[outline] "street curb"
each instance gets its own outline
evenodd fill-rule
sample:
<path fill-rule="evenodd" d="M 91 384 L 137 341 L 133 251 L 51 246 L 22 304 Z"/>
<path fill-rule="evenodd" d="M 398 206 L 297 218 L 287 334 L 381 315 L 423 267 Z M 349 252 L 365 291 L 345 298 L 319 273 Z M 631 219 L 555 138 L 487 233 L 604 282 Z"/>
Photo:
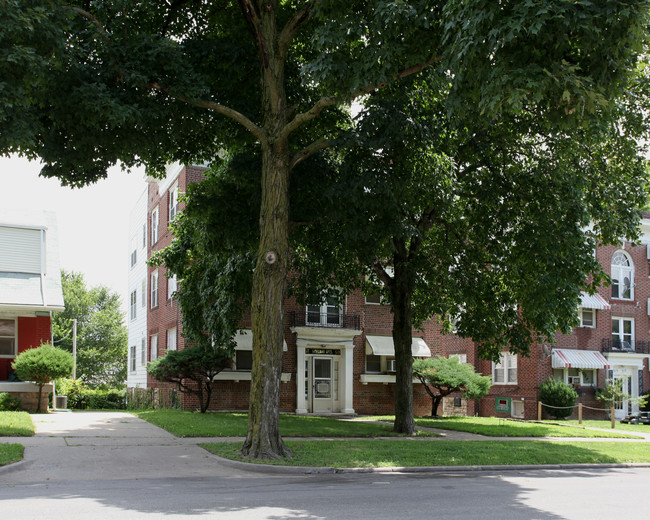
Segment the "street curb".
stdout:
<path fill-rule="evenodd" d="M 7 464 L 3 466 L 0 466 L 0 475 L 10 473 L 21 468 L 30 464 L 32 462 L 23 460 L 12 463 Z"/>
<path fill-rule="evenodd" d="M 539 465 L 496 465 L 474 466 L 431 466 L 409 467 L 371 468 L 345 468 L 323 467 L 288 466 L 260 464 L 233 460 L 214 455 L 208 451 L 211 456 L 218 460 L 221 464 L 239 469 L 261 473 L 298 474 L 351 474 L 372 473 L 376 474 L 419 473 L 446 473 L 461 472 L 465 473 L 478 472 L 491 472 L 508 471 L 551 470 L 600 469 L 623 468 L 650 468 L 650 463 L 616 463 Z"/>

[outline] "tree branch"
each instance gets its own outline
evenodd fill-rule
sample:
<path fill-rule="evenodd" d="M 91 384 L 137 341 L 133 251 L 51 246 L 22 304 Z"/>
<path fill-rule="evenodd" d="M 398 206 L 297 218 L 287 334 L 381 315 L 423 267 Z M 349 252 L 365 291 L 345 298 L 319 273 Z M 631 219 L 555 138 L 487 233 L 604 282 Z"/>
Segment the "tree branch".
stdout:
<path fill-rule="evenodd" d="M 284 59 L 291 43 L 298 31 L 310 18 L 316 5 L 321 0 L 310 0 L 306 6 L 295 14 L 287 23 L 282 30 L 279 37 L 279 52 L 282 59 Z"/>
<path fill-rule="evenodd" d="M 293 156 L 289 165 L 289 168 L 292 169 L 298 164 L 311 156 L 319 151 L 323 150 L 329 147 L 331 143 L 328 139 L 322 138 L 312 143 Z"/>
<path fill-rule="evenodd" d="M 101 23 L 98 18 L 97 18 L 89 12 L 85 10 L 75 6 L 65 6 L 70 10 L 78 14 L 92 23 L 97 28 L 104 38 L 108 38 L 108 33 Z"/>
<path fill-rule="evenodd" d="M 372 268 L 384 285 L 389 288 L 393 285 L 393 280 L 388 274 L 379 260 L 375 260 L 372 265 Z"/>

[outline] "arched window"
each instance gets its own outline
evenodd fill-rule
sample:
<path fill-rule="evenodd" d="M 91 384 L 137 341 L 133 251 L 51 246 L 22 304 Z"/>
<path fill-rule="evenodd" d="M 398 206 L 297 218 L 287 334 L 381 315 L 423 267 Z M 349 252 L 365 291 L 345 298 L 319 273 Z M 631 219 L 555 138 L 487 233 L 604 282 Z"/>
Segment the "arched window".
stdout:
<path fill-rule="evenodd" d="M 634 275 L 634 270 L 632 261 L 628 254 L 623 251 L 618 251 L 613 255 L 611 269 L 612 291 L 612 298 L 627 299 L 633 299 Z"/>

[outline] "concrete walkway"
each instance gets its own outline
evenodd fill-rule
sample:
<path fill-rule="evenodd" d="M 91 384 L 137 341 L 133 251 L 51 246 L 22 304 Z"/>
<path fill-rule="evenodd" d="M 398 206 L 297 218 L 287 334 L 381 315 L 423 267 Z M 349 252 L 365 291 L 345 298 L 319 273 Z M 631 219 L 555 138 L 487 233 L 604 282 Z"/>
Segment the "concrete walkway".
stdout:
<path fill-rule="evenodd" d="M 22 444 L 25 448 L 24 461 L 0 468 L 0 483 L 7 485 L 22 483 L 41 483 L 76 480 L 80 481 L 155 478 L 163 477 L 192 478 L 224 476 L 238 478 L 261 476 L 265 473 L 285 470 L 291 473 L 304 472 L 305 468 L 289 468 L 262 466 L 225 461 L 208 453 L 197 445 L 203 442 L 243 441 L 243 437 L 213 438 L 179 438 L 158 427 L 125 412 L 81 412 L 58 411 L 47 414 L 31 415 L 37 429 L 34 437 L 0 437 L 0 442 Z M 489 437 L 463 432 L 426 428 L 441 437 L 412 437 L 412 441 L 462 440 L 466 441 L 481 440 L 515 441 L 520 440 L 552 441 L 568 440 L 637 442 L 650 442 L 650 431 L 638 430 L 643 439 L 575 438 L 553 438 Z M 444 468 L 428 468 L 439 472 Z M 454 467 L 454 471 L 463 471 L 458 467 Z"/>

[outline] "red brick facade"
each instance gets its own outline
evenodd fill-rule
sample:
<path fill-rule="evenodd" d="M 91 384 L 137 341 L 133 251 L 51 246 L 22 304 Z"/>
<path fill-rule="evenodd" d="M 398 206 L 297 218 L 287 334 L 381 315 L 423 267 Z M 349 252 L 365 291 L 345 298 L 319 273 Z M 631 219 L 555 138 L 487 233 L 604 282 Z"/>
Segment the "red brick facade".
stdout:
<path fill-rule="evenodd" d="M 19 354 L 27 349 L 37 347 L 44 343 L 51 342 L 51 320 L 49 316 L 38 316 L 34 317 L 17 317 L 17 350 Z M 7 381 L 13 358 L 2 358 L 0 361 L 0 381 Z"/>
<path fill-rule="evenodd" d="M 598 248 L 597 257 L 609 275 L 615 251 L 624 250 L 633 263 L 634 282 L 632 299 L 612 298 L 612 288 L 601 288 L 598 293 L 611 307 L 595 311 L 595 327 L 578 327 L 569 335 L 558 334 L 553 348 L 601 351 L 612 366 L 597 370 L 595 385 L 578 386 L 579 401 L 588 406 L 603 408 L 594 398 L 595 388 L 604 386 L 607 378 L 615 374 L 617 367 L 625 368 L 630 389 L 637 394 L 650 389 L 650 375 L 648 371 L 648 358 L 650 343 L 650 322 L 648 316 L 648 300 L 650 296 L 650 278 L 646 245 L 634 246 L 628 243 L 619 248 L 612 246 Z M 349 383 L 341 383 L 341 392 L 350 390 L 344 386 L 351 382 L 351 406 L 356 414 L 393 413 L 395 383 L 385 378 L 380 382 L 363 381 L 366 370 L 366 335 L 391 336 L 392 318 L 389 307 L 364 303 L 366 298 L 358 291 L 346 297 L 342 313 L 359 317 L 360 329 L 349 333 L 350 340 L 342 350 L 335 342 L 320 345 L 333 353 L 342 373 Z M 445 413 L 462 413 L 485 416 L 508 416 L 521 407 L 524 418 L 536 418 L 538 385 L 553 375 L 552 356 L 539 345 L 533 345 L 529 357 L 517 356 L 517 378 L 512 384 L 494 384 L 488 396 L 478 401 L 453 403 L 453 396 L 444 402 Z M 280 408 L 282 412 L 294 412 L 301 407 L 299 392 L 309 392 L 297 387 L 309 377 L 308 371 L 303 378 L 298 359 L 309 357 L 309 350 L 289 322 L 291 312 L 304 317 L 306 309 L 289 299 L 285 307 L 287 316 L 285 334 L 287 349 L 284 353 L 282 371 L 289 380 L 281 383 Z M 152 335 L 157 334 L 159 356 L 167 347 L 167 331 L 176 327 L 178 348 L 184 348 L 178 305 L 167 295 L 167 281 L 164 268 L 149 267 L 149 282 L 153 272 L 158 271 L 158 306 L 151 306 L 151 287 L 148 298 L 148 341 L 150 346 Z M 478 358 L 476 347 L 472 341 L 449 334 L 443 335 L 438 324 L 433 320 L 423 325 L 423 330 L 414 331 L 414 336 L 423 338 L 433 355 L 465 354 L 467 362 L 472 364 L 485 375 L 493 374 L 493 363 Z M 246 410 L 248 406 L 249 383 L 244 376 L 238 381 L 231 379 L 217 382 L 210 408 L 224 410 Z M 149 185 L 148 216 L 150 237 L 152 209 L 159 207 L 159 240 L 149 247 L 149 254 L 168 245 L 172 238 L 167 228 L 169 217 L 169 188 L 159 194 L 157 182 Z M 612 318 L 633 319 L 634 341 L 638 348 L 633 352 L 603 352 L 607 340 L 612 340 Z M 414 407 L 416 415 L 428 415 L 431 411 L 431 401 L 421 384 L 414 384 Z M 184 192 L 188 182 L 200 181 L 202 168 L 191 167 L 181 170 L 178 180 L 178 189 Z M 511 412 L 497 412 L 495 408 L 497 398 L 510 400 Z M 184 408 L 195 409 L 199 405 L 192 396 L 184 396 Z M 585 416 L 594 415 L 602 418 L 602 413 L 585 410 Z M 351 378 L 347 373 L 347 359 L 352 359 Z M 148 385 L 162 386 L 150 377 Z M 347 348 L 352 350 L 351 358 L 346 358 Z"/>

